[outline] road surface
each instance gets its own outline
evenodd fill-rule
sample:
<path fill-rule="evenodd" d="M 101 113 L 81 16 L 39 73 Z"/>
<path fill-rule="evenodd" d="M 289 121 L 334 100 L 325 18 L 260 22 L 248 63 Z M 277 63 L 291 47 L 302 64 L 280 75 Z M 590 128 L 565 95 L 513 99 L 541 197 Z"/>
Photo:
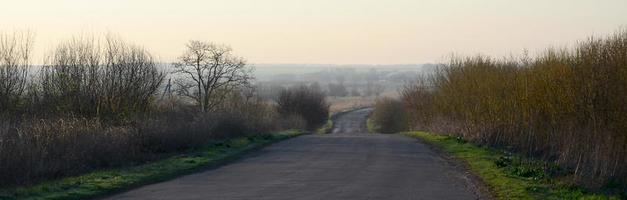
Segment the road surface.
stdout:
<path fill-rule="evenodd" d="M 419 143 L 415 140 L 398 135 L 368 134 L 365 128 L 365 120 L 370 110 L 363 109 L 341 115 L 336 120 L 332 134 L 322 135 L 305 135 L 277 143 L 250 154 L 238 161 L 212 170 L 185 176 L 169 181 L 150 185 L 109 197 L 108 199 L 217 199 L 221 200 L 246 199 L 318 199 L 322 200 L 345 199 L 365 200 L 370 199 L 479 199 L 475 188 L 464 172 L 423 144 Z"/>

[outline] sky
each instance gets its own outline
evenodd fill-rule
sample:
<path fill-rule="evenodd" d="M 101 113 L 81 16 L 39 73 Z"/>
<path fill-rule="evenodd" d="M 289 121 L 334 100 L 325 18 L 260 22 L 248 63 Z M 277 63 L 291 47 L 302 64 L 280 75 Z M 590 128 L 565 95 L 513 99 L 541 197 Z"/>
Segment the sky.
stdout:
<path fill-rule="evenodd" d="M 173 62 L 184 50 L 186 42 L 192 39 L 230 45 L 237 55 L 244 57 L 251 63 L 355 64 L 412 64 L 444 61 L 450 55 L 473 55 L 480 54 L 500 57 L 521 53 L 525 48 L 533 53 L 551 47 L 565 47 L 590 36 L 605 36 L 627 26 L 627 0 L 174 0 L 170 1 L 160 0 L 0 0 L 0 31 L 30 30 L 35 32 L 35 63 L 57 44 L 74 36 L 115 34 L 128 41 L 146 47 L 163 62 Z"/>

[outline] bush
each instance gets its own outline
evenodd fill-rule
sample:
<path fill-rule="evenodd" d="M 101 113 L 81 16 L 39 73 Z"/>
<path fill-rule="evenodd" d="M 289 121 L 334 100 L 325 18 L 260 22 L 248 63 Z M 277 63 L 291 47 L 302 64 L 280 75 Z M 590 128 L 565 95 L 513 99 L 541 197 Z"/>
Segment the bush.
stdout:
<path fill-rule="evenodd" d="M 229 137 L 236 136 L 241 136 L 253 133 L 266 133 L 270 131 L 276 130 L 279 128 L 277 122 L 279 116 L 277 114 L 273 106 L 265 102 L 259 97 L 254 94 L 255 93 L 254 89 L 245 87 L 231 92 L 226 98 L 223 104 L 222 103 L 212 115 L 213 115 L 220 119 L 215 120 L 217 125 L 214 129 L 215 134 L 222 134 Z"/>
<path fill-rule="evenodd" d="M 166 75 L 157 69 L 156 62 L 150 53 L 138 46 L 130 45 L 119 39 L 108 37 L 104 41 L 105 45 L 99 46 L 95 39 L 80 38 L 58 45 L 41 71 L 39 87 L 38 112 L 46 114 L 53 113 L 68 113 L 84 117 L 98 117 L 112 119 L 124 119 L 134 114 L 145 112 L 153 102 L 153 97 Z"/>
<path fill-rule="evenodd" d="M 0 185 L 22 183 L 27 183 L 48 178 L 54 178 L 81 173 L 93 168 L 118 165 L 124 161 L 135 160 L 138 152 L 133 143 L 134 131 L 126 127 L 106 127 L 99 120 L 76 119 L 59 119 L 55 120 L 27 120 L 19 123 L 5 122 L 0 125 Z"/>
<path fill-rule="evenodd" d="M 308 86 L 299 86 L 283 90 L 279 95 L 277 102 L 277 110 L 280 115 L 285 118 L 296 116 L 300 116 L 305 122 L 307 130 L 314 130 L 327 122 L 329 115 L 329 105 L 326 100 L 325 94 L 321 91 Z"/>
<path fill-rule="evenodd" d="M 406 121 L 406 117 L 405 110 L 401 101 L 399 100 L 388 98 L 383 98 L 377 100 L 375 104 L 374 110 L 370 117 L 371 122 L 374 126 L 374 131 L 381 133 L 395 133 L 406 130 L 407 125 Z"/>
<path fill-rule="evenodd" d="M 30 119 L 18 121 L 5 119 L 0 119 L 0 186 L 33 183 L 39 181 L 84 173 L 95 169 L 129 165 L 162 158 L 172 153 L 186 150 L 208 144 L 212 141 L 254 134 L 261 134 L 276 130 L 277 126 L 273 107 L 257 101 L 244 102 L 239 100 L 239 107 L 224 107 L 220 112 L 206 113 L 191 112 L 185 109 L 156 112 L 149 116 L 136 117 L 129 119 L 127 123 L 111 125 L 107 120 L 78 118 Z M 190 109 L 196 111 L 195 107 Z"/>
<path fill-rule="evenodd" d="M 434 76 L 409 85 L 404 89 L 402 98 L 409 110 L 412 128 L 452 134 L 482 144 L 506 148 L 558 163 L 564 168 L 572 170 L 579 181 L 596 187 L 615 180 L 627 182 L 627 135 L 627 51 L 627 30 L 623 30 L 603 40 L 592 38 L 579 44 L 573 49 L 549 50 L 535 58 L 530 58 L 525 55 L 517 59 L 497 60 L 483 56 L 464 58 L 455 58 L 441 68 Z"/>

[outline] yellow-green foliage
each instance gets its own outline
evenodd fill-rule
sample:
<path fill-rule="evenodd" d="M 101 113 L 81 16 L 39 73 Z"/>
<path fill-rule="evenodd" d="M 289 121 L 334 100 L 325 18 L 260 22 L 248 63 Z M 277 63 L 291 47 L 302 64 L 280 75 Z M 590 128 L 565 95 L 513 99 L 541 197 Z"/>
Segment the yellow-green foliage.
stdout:
<path fill-rule="evenodd" d="M 603 39 L 592 38 L 578 43 L 574 49 L 551 49 L 532 59 L 526 55 L 516 58 L 498 60 L 483 56 L 460 58 L 453 58 L 450 63 L 442 67 L 434 76 L 426 78 L 405 88 L 402 97 L 410 113 L 411 124 L 414 128 L 443 133 L 450 133 L 479 143 L 509 148 L 525 154 L 556 162 L 574 172 L 578 180 L 593 186 L 599 186 L 612 181 L 627 182 L 627 89 L 627 30 L 622 30 L 611 36 Z"/>

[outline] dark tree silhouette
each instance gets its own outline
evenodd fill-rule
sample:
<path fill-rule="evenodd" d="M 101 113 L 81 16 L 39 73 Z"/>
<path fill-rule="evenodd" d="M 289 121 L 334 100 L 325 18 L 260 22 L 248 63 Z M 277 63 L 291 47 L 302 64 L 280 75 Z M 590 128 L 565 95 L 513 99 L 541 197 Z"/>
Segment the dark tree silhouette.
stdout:
<path fill-rule="evenodd" d="M 177 80 L 178 90 L 180 95 L 193 99 L 199 106 L 203 112 L 211 111 L 218 105 L 224 101 L 229 92 L 243 85 L 247 85 L 252 78 L 251 74 L 252 68 L 248 67 L 245 60 L 232 54 L 232 49 L 228 46 L 193 40 L 187 44 L 187 50 L 183 55 L 179 57 L 178 62 L 174 63 L 175 70 L 174 73 L 182 75 L 186 78 Z"/>

